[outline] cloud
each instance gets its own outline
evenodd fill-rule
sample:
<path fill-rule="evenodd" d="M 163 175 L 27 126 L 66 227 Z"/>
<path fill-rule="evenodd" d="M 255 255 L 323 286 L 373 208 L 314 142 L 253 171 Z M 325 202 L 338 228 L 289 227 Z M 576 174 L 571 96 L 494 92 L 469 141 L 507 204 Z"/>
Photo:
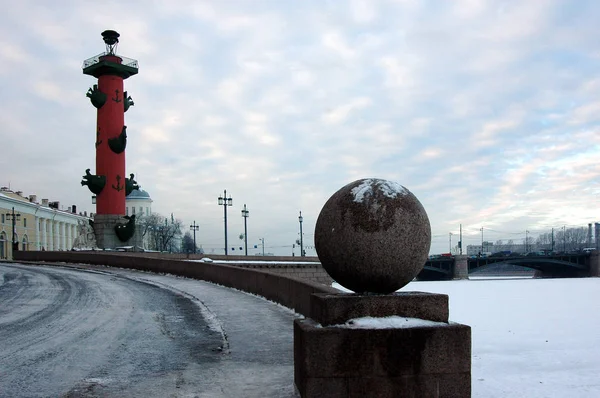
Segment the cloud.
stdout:
<path fill-rule="evenodd" d="M 503 3 L 481 0 L 424 3 L 415 1 L 349 1 L 344 8 L 336 2 L 191 2 L 175 0 L 161 3 L 107 1 L 100 3 L 58 1 L 49 6 L 25 1 L 4 10 L 0 26 L 0 78 L 2 82 L 0 120 L 5 148 L 0 163 L 4 177 L 21 190 L 91 209 L 88 193 L 78 184 L 85 169 L 94 165 L 95 112 L 84 94 L 95 80 L 81 73 L 81 61 L 105 50 L 99 32 L 109 28 L 120 31 L 119 54 L 139 60 L 139 74 L 124 81 L 136 104 L 124 115 L 128 129 L 127 167 L 153 196 L 153 210 L 201 224 L 198 240 L 214 251 L 222 246 L 223 215 L 215 200 L 226 189 L 235 198 L 229 219 L 232 242 L 243 225 L 239 210 L 245 202 L 251 210 L 249 233 L 252 244 L 265 237 L 267 250 L 289 255 L 299 232 L 297 214 L 302 209 L 305 238 L 309 245 L 318 213 L 329 196 L 349 182 L 366 176 L 393 179 L 416 193 L 428 212 L 434 233 L 432 252 L 447 251 L 448 235 L 463 224 L 466 244 L 480 242 L 481 227 L 508 233 L 484 232 L 492 238 L 518 237 L 522 231 L 596 222 L 600 175 L 596 160 L 600 154 L 598 44 L 594 39 L 600 6 L 593 2 L 572 3 L 558 0 Z"/>
<path fill-rule="evenodd" d="M 373 102 L 368 98 L 363 98 L 356 98 L 345 104 L 336 107 L 326 112 L 323 117 L 323 121 L 327 124 L 339 124 L 344 122 L 350 115 L 350 114 L 365 108 L 369 106 Z"/>

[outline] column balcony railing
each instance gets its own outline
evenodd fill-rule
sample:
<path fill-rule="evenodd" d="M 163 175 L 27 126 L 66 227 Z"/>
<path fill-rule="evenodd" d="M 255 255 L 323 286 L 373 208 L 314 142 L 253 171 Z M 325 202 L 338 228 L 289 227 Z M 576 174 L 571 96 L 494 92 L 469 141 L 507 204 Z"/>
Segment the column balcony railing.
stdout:
<path fill-rule="evenodd" d="M 138 70 L 138 61 L 136 60 L 121 56 L 122 55 L 117 55 L 106 52 L 104 52 L 88 59 L 84 60 L 82 68 L 85 69 L 91 66 L 100 62 L 101 57 L 109 55 L 118 57 L 122 60 L 121 65 L 127 66 Z"/>

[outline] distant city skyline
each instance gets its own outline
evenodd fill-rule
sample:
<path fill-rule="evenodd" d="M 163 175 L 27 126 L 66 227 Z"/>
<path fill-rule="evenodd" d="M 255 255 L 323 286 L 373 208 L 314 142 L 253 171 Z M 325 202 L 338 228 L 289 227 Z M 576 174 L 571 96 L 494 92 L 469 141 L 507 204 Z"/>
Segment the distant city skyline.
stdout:
<path fill-rule="evenodd" d="M 199 225 L 196 240 L 206 250 L 223 248 L 223 209 L 216 201 L 226 188 L 234 203 L 228 210 L 229 242 L 241 247 L 238 237 L 244 230 L 241 210 L 248 205 L 248 247 L 265 242 L 265 251 L 289 256 L 299 235 L 298 214 L 302 210 L 305 247 L 314 247 L 313 232 L 320 209 L 334 192 L 356 179 L 373 177 L 391 180 L 408 188 L 424 205 L 432 225 L 432 253 L 448 252 L 449 232 L 456 243 L 462 223 L 464 246 L 478 243 L 483 226 L 485 240 L 525 239 L 526 231 L 537 234 L 556 228 L 583 227 L 600 220 L 600 44 L 597 39 L 598 2 L 556 0 L 500 3 L 482 0 L 416 2 L 385 0 L 279 2 L 271 0 L 213 2 L 172 1 L 160 3 L 133 2 L 64 2 L 22 1 L 5 8 L 0 20 L 1 139 L 0 185 L 93 212 L 90 192 L 79 184 L 87 167 L 94 173 L 96 111 L 84 94 L 96 81 L 82 73 L 82 61 L 105 51 L 100 32 L 112 28 L 121 34 L 117 53 L 139 61 L 139 74 L 125 81 L 125 88 L 136 104 L 124 115 L 128 134 L 126 169 L 153 198 L 153 211 Z"/>

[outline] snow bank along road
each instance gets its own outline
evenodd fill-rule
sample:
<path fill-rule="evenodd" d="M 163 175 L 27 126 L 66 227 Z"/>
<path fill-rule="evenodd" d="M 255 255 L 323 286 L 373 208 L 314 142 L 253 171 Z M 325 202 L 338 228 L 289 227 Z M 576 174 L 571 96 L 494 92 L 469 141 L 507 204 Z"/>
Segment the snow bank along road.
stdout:
<path fill-rule="evenodd" d="M 53 267 L 0 263 L 0 397 L 124 397 L 293 397 L 293 312 L 251 295 L 195 280 L 103 267 Z"/>

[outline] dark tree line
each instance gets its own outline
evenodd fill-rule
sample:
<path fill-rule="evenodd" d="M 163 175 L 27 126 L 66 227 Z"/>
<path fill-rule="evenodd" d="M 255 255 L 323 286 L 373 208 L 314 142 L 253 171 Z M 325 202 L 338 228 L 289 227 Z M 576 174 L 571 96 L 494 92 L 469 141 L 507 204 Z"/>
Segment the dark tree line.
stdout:
<path fill-rule="evenodd" d="M 198 248 L 197 243 L 194 251 L 194 240 L 191 232 L 186 232 L 183 237 L 181 244 L 181 251 L 184 253 L 200 253 L 203 251 L 202 250 Z"/>

